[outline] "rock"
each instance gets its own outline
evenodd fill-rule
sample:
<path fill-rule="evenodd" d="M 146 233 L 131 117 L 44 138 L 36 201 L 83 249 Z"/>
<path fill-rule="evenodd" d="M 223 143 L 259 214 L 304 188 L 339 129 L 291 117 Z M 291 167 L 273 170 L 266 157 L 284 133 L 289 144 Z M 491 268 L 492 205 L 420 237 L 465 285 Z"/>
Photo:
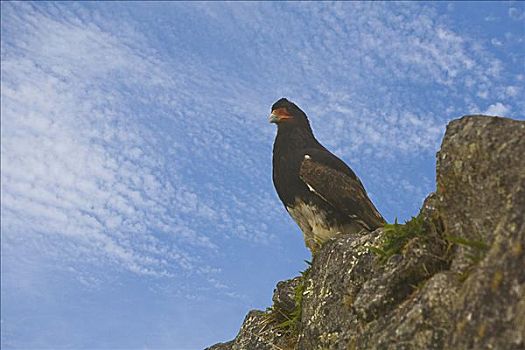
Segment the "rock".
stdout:
<path fill-rule="evenodd" d="M 359 297 L 359 292 L 373 272 L 375 263 L 375 256 L 365 248 L 375 243 L 377 238 L 377 234 L 371 234 L 360 237 L 348 236 L 328 242 L 318 253 L 314 258 L 311 269 L 307 279 L 303 300 L 303 309 L 301 321 L 302 331 L 299 336 L 298 349 L 314 349 L 318 347 L 333 348 L 337 344 L 344 348 L 347 342 L 348 335 L 342 331 L 355 329 L 359 326 L 355 308 L 355 299 Z"/>
<path fill-rule="evenodd" d="M 415 323 L 419 319 L 408 315 L 421 314 L 423 309 L 422 300 L 432 300 L 435 305 L 435 313 L 441 315 L 440 310 L 450 307 L 442 296 L 431 293 L 442 293 L 443 286 L 448 286 L 448 279 L 438 278 L 429 284 L 423 284 L 438 272 L 447 268 L 450 263 L 446 253 L 446 244 L 437 231 L 428 230 L 428 237 L 415 237 L 409 240 L 402 253 L 394 255 L 384 264 L 380 264 L 376 256 L 367 247 L 379 245 L 382 234 L 382 229 L 362 237 L 349 236 L 327 243 L 314 259 L 308 281 L 307 293 L 303 300 L 302 332 L 299 336 L 298 349 L 353 349 L 372 349 L 384 347 L 389 341 L 397 342 L 401 335 L 405 335 L 404 347 L 411 345 L 415 348 L 432 348 L 431 344 L 445 341 L 446 332 L 442 331 L 442 324 L 425 327 L 424 337 L 410 338 L 421 330 Z M 426 288 L 418 302 L 417 296 L 422 283 Z M 402 323 L 405 330 L 399 328 Z M 428 285 L 435 286 L 429 290 Z M 434 339 L 429 343 L 426 339 Z"/>
<path fill-rule="evenodd" d="M 301 283 L 301 277 L 297 277 L 290 280 L 278 282 L 276 287 L 272 298 L 273 304 L 273 319 L 275 323 L 279 324 L 288 320 L 290 316 L 293 312 L 295 308 L 295 290 L 297 286 Z"/>
<path fill-rule="evenodd" d="M 272 300 L 273 304 L 272 308 L 265 312 L 257 310 L 251 310 L 246 317 L 236 338 L 230 342 L 217 344 L 205 350 L 242 350 L 253 349 L 255 350 L 294 349 L 297 339 L 297 334 L 291 334 L 284 329 L 280 325 L 288 319 L 295 308 L 295 289 L 301 281 L 301 277 L 297 277 L 293 279 L 279 282 L 275 288 Z"/>
<path fill-rule="evenodd" d="M 249 312 L 244 321 L 240 331 L 233 343 L 231 349 L 235 350 L 248 349 L 259 349 L 264 350 L 266 349 L 271 350 L 274 343 L 278 335 L 274 331 L 265 317 L 266 313 L 258 310 L 253 310 Z"/>
<path fill-rule="evenodd" d="M 438 209 L 447 235 L 461 238 L 465 244 L 457 244 L 455 257 L 451 269 L 462 274 L 465 280 L 458 293 L 453 314 L 452 322 L 454 326 L 448 348 L 516 349 L 525 347 L 525 310 L 524 306 L 525 288 L 525 122 L 496 117 L 468 116 L 450 123 L 438 156 L 437 181 Z"/>
<path fill-rule="evenodd" d="M 278 284 L 274 293 L 272 310 L 264 312 L 254 310 L 248 314 L 237 337 L 232 342 L 216 345 L 210 349 L 495 349 L 525 349 L 525 122 L 496 117 L 468 116 L 450 123 L 437 158 L 437 191 L 426 199 L 416 222 L 421 231 L 408 231 L 410 224 L 394 227 L 411 233 L 396 243 L 400 248 L 388 254 L 382 249 L 387 241 L 399 237 L 392 234 L 392 224 L 363 236 L 346 235 L 326 243 L 314 257 L 309 273 Z M 296 326 L 285 331 L 280 326 L 298 306 L 302 310 L 300 320 Z M 296 306 L 295 290 L 302 290 L 302 303 Z"/>
<path fill-rule="evenodd" d="M 233 341 L 228 341 L 230 342 L 222 343 L 218 343 L 205 349 L 206 350 L 229 350 L 231 349 L 233 345 Z"/>

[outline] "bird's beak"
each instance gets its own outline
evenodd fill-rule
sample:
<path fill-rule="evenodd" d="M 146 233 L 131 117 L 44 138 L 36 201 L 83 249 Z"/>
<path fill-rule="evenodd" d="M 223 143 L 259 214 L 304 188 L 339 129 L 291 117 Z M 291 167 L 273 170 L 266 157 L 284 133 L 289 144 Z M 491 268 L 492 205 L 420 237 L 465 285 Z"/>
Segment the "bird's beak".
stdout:
<path fill-rule="evenodd" d="M 278 115 L 272 113 L 269 117 L 269 122 L 271 123 L 275 123 L 279 122 L 280 119 Z"/>

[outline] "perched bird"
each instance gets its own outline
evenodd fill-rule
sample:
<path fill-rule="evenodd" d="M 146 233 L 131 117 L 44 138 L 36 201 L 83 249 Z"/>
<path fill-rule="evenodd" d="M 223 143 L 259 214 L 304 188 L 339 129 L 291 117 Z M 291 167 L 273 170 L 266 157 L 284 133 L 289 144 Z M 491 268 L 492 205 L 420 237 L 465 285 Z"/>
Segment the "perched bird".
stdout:
<path fill-rule="evenodd" d="M 357 176 L 345 163 L 322 146 L 315 138 L 306 115 L 298 106 L 284 98 L 273 104 L 269 122 L 276 124 L 278 129 L 273 148 L 273 181 L 278 195 L 288 212 L 303 232 L 306 245 L 313 254 L 330 238 L 343 233 L 356 233 L 372 231 L 386 222 L 368 197 L 363 185 Z"/>

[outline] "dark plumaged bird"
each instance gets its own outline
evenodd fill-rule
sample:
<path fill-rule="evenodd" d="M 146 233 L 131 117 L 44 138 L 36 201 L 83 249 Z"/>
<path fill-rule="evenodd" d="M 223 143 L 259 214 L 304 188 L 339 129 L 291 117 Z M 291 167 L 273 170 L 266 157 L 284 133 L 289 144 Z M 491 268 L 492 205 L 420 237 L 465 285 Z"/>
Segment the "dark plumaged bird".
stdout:
<path fill-rule="evenodd" d="M 273 181 L 277 192 L 287 211 L 299 226 L 304 235 L 306 245 L 314 254 L 325 241 L 340 234 L 354 234 L 372 231 L 384 225 L 385 221 L 368 197 L 363 185 L 357 176 L 345 163 L 322 146 L 315 138 L 306 115 L 298 106 L 283 97 L 273 105 L 269 121 L 276 124 L 278 129 L 273 148 Z"/>

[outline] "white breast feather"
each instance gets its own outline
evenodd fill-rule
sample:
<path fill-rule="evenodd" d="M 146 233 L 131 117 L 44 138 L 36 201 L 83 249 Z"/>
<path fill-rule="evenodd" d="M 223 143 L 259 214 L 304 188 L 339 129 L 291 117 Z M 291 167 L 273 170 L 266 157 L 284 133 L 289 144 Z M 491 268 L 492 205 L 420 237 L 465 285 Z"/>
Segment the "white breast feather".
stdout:
<path fill-rule="evenodd" d="M 330 227 L 327 221 L 326 214 L 315 206 L 307 204 L 301 201 L 296 201 L 295 206 L 293 207 L 287 207 L 288 212 L 300 227 L 304 235 L 307 242 L 312 241 L 318 243 L 324 242 L 341 232 L 338 227 Z"/>

